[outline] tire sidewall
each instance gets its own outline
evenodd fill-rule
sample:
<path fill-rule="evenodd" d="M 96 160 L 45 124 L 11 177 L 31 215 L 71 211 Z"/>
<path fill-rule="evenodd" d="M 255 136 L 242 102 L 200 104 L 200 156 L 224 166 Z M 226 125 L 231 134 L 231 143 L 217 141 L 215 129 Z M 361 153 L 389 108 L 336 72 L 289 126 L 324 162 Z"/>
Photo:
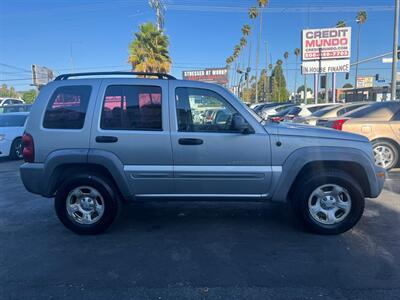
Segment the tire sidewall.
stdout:
<path fill-rule="evenodd" d="M 394 157 L 393 163 L 388 167 L 387 166 L 386 170 L 389 170 L 393 168 L 398 164 L 399 158 L 399 152 L 397 147 L 393 143 L 385 141 L 378 141 L 380 140 L 373 142 L 373 149 L 378 146 L 380 145 L 385 146 L 391 149 L 393 153 Z"/>
<path fill-rule="evenodd" d="M 102 233 L 109 228 L 118 214 L 119 202 L 116 192 L 112 185 L 106 180 L 96 176 L 86 175 L 82 175 L 69 180 L 63 183 L 58 191 L 57 191 L 55 199 L 55 210 L 57 215 L 60 220 L 67 228 L 76 233 L 84 235 L 91 234 L 97 234 Z M 80 224 L 74 221 L 67 212 L 66 203 L 68 195 L 72 190 L 80 186 L 89 186 L 95 188 L 101 195 L 103 199 L 105 208 L 103 216 L 95 223 L 90 225 Z"/>
<path fill-rule="evenodd" d="M 309 229 L 314 232 L 322 234 L 338 234 L 349 230 L 358 222 L 363 214 L 365 202 L 363 193 L 357 182 L 345 173 L 331 173 L 326 175 L 314 176 L 300 186 L 296 193 L 298 199 L 294 199 L 294 205 L 297 213 L 302 220 L 304 225 Z M 314 190 L 318 187 L 325 184 L 336 184 L 346 189 L 351 197 L 351 210 L 347 217 L 342 221 L 336 224 L 328 225 L 320 223 L 311 216 L 308 206 L 309 197 Z"/>
<path fill-rule="evenodd" d="M 10 152 L 9 156 L 11 160 L 18 160 L 22 159 L 22 157 L 18 157 L 16 153 L 16 149 L 19 143 L 21 146 L 21 153 L 22 155 L 23 148 L 22 143 L 22 139 L 20 138 L 16 138 L 12 143 L 10 150 Z"/>

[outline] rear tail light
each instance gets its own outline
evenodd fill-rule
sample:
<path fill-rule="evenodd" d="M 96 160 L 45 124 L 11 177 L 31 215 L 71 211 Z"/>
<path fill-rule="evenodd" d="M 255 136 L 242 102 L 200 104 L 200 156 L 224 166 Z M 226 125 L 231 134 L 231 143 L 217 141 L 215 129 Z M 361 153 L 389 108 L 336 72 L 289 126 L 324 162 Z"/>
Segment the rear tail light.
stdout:
<path fill-rule="evenodd" d="M 332 128 L 338 130 L 342 130 L 343 126 L 343 124 L 348 120 L 346 119 L 339 119 L 341 120 L 336 120 L 332 122 Z"/>
<path fill-rule="evenodd" d="M 25 132 L 22 138 L 23 150 L 23 157 L 25 161 L 25 162 L 32 163 L 34 162 L 34 155 L 35 157 L 34 148 L 34 142 L 33 138 L 30 134 L 26 133 Z"/>

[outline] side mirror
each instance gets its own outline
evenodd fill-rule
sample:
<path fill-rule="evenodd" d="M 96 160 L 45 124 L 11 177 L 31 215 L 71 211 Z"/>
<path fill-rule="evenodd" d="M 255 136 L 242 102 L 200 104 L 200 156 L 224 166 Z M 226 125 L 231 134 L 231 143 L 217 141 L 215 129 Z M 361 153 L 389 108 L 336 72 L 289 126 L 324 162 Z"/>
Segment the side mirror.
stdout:
<path fill-rule="evenodd" d="M 254 133 L 254 131 L 242 116 L 238 114 L 234 114 L 236 115 L 233 115 L 232 120 L 231 129 L 236 132 L 239 132 L 245 134 L 250 134 Z"/>

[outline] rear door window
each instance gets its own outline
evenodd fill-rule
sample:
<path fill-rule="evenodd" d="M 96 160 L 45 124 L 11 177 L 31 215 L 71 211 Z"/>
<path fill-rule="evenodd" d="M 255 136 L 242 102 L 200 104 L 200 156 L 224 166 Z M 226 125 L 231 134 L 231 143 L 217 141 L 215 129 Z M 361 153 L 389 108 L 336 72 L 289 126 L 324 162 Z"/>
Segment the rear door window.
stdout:
<path fill-rule="evenodd" d="M 112 85 L 107 88 L 104 99 L 100 125 L 101 129 L 110 130 L 132 130 L 155 131 L 162 131 L 162 89 L 158 86 L 121 85 Z"/>
<path fill-rule="evenodd" d="M 47 106 L 44 118 L 43 125 L 44 128 L 57 129 L 83 129 L 85 118 L 91 91 L 91 86 L 76 86 L 65 86 L 57 88 L 53 94 Z"/>

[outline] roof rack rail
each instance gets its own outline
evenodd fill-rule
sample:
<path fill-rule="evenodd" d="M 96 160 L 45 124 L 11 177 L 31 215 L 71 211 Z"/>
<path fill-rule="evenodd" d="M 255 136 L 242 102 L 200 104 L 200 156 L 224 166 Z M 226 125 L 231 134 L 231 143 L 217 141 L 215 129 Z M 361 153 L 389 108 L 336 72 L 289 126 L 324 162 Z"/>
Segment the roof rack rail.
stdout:
<path fill-rule="evenodd" d="M 131 76 L 158 77 L 158 79 L 176 80 L 177 79 L 173 76 L 168 74 L 162 73 L 158 73 L 136 72 L 131 72 L 115 71 L 112 71 L 108 72 L 92 72 L 76 73 L 72 73 L 64 74 L 60 75 L 55 78 L 55 81 L 64 80 L 66 80 L 71 77 L 95 76 L 99 75 L 103 76 L 104 75 L 124 75 Z"/>

